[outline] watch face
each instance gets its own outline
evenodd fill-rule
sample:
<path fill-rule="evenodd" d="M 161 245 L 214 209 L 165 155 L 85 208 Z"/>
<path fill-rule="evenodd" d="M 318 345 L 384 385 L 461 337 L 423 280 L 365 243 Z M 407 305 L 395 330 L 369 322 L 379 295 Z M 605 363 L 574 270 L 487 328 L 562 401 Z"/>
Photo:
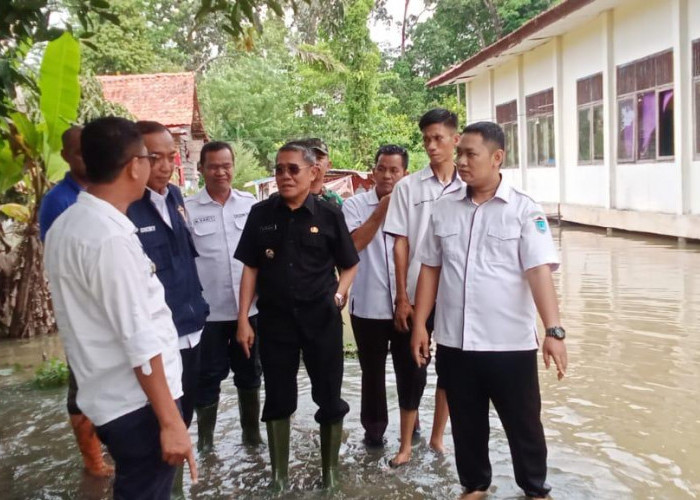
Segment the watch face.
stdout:
<path fill-rule="evenodd" d="M 564 339 L 566 335 L 565 336 L 565 331 L 563 328 L 559 327 L 554 327 L 546 330 L 546 335 L 552 337 L 559 339 Z"/>

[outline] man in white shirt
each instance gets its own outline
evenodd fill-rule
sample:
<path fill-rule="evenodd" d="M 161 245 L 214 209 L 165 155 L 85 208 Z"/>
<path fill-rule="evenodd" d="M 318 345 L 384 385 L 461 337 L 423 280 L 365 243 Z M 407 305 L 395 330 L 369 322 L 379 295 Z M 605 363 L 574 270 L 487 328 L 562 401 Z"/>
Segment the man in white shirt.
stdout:
<path fill-rule="evenodd" d="M 257 201 L 251 193 L 231 189 L 235 159 L 231 146 L 227 142 L 214 141 L 205 144 L 200 153 L 200 171 L 206 187 L 185 201 L 190 220 L 192 234 L 198 255 L 196 262 L 204 290 L 204 297 L 210 305 L 211 311 L 204 328 L 202 339 L 202 362 L 196 407 L 198 424 L 198 449 L 205 451 L 213 448 L 213 437 L 218 407 L 221 382 L 226 379 L 231 371 L 238 394 L 238 402 L 243 444 L 255 445 L 262 443 L 259 429 L 260 407 L 259 397 L 262 369 L 259 357 L 257 339 L 252 345 L 250 358 L 246 357 L 240 345 L 236 342 L 237 320 L 239 309 L 239 295 L 243 264 L 233 257 L 251 208 Z M 253 304 L 249 313 L 251 327 L 256 328 L 257 310 Z"/>
<path fill-rule="evenodd" d="M 417 410 L 422 390 L 421 380 L 425 375 L 425 368 L 418 368 L 413 361 L 410 349 L 410 335 L 395 329 L 393 320 L 394 300 L 396 293 L 393 260 L 393 237 L 383 232 L 384 221 L 394 185 L 407 174 L 408 154 L 403 147 L 392 145 L 386 145 L 379 148 L 375 156 L 375 165 L 372 171 L 375 185 L 373 189 L 347 199 L 342 208 L 348 228 L 360 258 L 360 264 L 350 294 L 349 306 L 351 322 L 358 350 L 358 356 L 362 372 L 361 411 L 361 422 L 365 432 L 364 442 L 369 447 L 384 446 L 383 436 L 388 424 L 385 378 L 386 358 L 390 348 L 395 371 L 400 409 Z"/>
<path fill-rule="evenodd" d="M 434 207 L 429 228 L 417 254 L 422 265 L 418 281 L 412 343 L 413 354 L 418 365 L 425 364 L 429 357 L 429 336 L 424 324 L 436 302 L 435 339 L 437 343 L 436 370 L 447 392 L 458 473 L 467 499 L 484 498 L 491 481 L 491 467 L 488 455 L 489 427 L 489 402 L 493 403 L 504 427 L 509 443 L 517 483 L 529 498 L 546 498 L 550 490 L 546 482 L 546 445 L 540 417 L 541 404 L 537 371 L 537 353 L 539 342 L 535 323 L 537 308 L 547 331 L 542 350 L 547 369 L 553 359 L 560 379 L 565 375 L 567 356 L 551 272 L 558 268 L 559 260 L 545 216 L 540 206 L 528 196 L 512 187 L 499 175 L 504 156 L 504 134 L 499 125 L 489 122 L 479 122 L 464 128 L 457 150 L 459 174 L 467 184 L 460 189 L 459 194 L 439 201 Z"/>
<path fill-rule="evenodd" d="M 94 423 L 99 437 L 106 445 L 115 462 L 114 498 L 169 498 L 176 467 L 187 459 L 194 482 L 197 475 L 189 437 L 176 402 L 181 396 L 181 364 L 177 342 L 177 335 L 161 284 L 136 235 L 136 228 L 125 215 L 128 206 L 142 196 L 150 171 L 149 156 L 135 124 L 122 118 L 109 117 L 95 120 L 85 126 L 81 136 L 81 149 L 90 186 L 53 224 L 46 237 L 45 260 L 59 333 L 78 384 L 77 404 Z"/>
<path fill-rule="evenodd" d="M 457 131 L 457 115 L 447 110 L 438 108 L 429 111 L 422 116 L 419 125 L 423 138 L 424 147 L 430 158 L 430 164 L 423 169 L 402 179 L 396 186 L 392 195 L 383 231 L 395 237 L 394 251 L 396 286 L 394 321 L 396 330 L 409 333 L 413 320 L 413 307 L 416 283 L 421 264 L 415 257 L 417 248 L 428 226 L 431 210 L 435 201 L 457 191 L 462 183 L 457 176 L 454 161 L 454 148 L 459 138 Z M 435 409 L 430 447 L 438 452 L 443 452 L 443 436 L 448 416 L 446 397 L 439 378 L 435 396 Z M 418 410 L 405 410 L 401 409 L 401 446 L 399 452 L 389 464 L 396 466 L 402 465 L 410 461 L 413 427 L 418 425 Z M 427 329 L 432 332 L 432 314 Z M 424 389 L 425 375 L 422 384 Z"/>

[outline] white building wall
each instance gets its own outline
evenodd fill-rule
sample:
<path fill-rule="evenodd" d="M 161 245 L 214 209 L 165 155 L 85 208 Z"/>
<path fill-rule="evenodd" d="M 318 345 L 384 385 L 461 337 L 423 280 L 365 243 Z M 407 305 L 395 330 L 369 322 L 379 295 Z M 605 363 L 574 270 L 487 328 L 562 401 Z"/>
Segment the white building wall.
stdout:
<path fill-rule="evenodd" d="M 693 162 L 691 168 L 691 179 L 688 181 L 691 182 L 691 213 L 696 214 L 700 214 L 700 155 L 695 153 L 695 146 L 693 142 Z M 688 5 L 688 9 L 689 37 L 691 42 L 700 38 L 700 2 L 696 0 L 689 0 Z M 694 141 L 696 131 L 692 130 L 691 137 Z M 691 87 L 691 95 L 694 100 L 694 89 Z M 695 118 L 693 115 L 693 123 L 695 123 Z"/>
<path fill-rule="evenodd" d="M 489 72 L 485 72 L 472 80 L 470 84 L 470 104 L 469 108 L 472 115 L 467 117 L 468 123 L 472 123 L 485 120 L 494 120 L 494 113 L 490 108 Z"/>
<path fill-rule="evenodd" d="M 671 48 L 673 44 L 672 31 L 672 0 L 631 2 L 620 7 L 614 11 L 614 57 L 616 66 Z M 620 209 L 677 213 L 682 212 L 682 194 L 680 188 L 681 169 L 675 161 L 670 162 L 638 163 L 618 163 L 616 170 L 616 208 Z"/>
<path fill-rule="evenodd" d="M 517 99 L 517 59 L 514 59 L 494 70 L 494 99 L 496 106 Z M 522 111 L 518 109 L 518 114 Z"/>
<path fill-rule="evenodd" d="M 566 203 L 604 207 L 606 203 L 608 191 L 606 168 L 607 162 L 615 159 L 606 159 L 605 163 L 578 165 L 578 127 L 577 80 L 604 71 L 604 52 L 602 32 L 602 21 L 600 17 L 563 36 L 563 107 L 562 111 L 563 123 L 563 165 L 566 170 L 565 180 L 566 186 Z"/>

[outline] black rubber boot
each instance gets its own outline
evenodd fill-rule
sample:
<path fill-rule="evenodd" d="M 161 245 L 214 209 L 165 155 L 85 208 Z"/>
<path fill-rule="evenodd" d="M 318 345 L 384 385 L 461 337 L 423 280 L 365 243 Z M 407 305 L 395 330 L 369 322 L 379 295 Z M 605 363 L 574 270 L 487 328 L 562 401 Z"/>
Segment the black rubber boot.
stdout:
<path fill-rule="evenodd" d="M 242 441 L 244 445 L 256 446 L 261 444 L 262 440 L 260 432 L 259 420 L 260 416 L 260 406 L 259 389 L 242 389 L 238 388 L 238 403 L 240 420 L 242 431 Z"/>
<path fill-rule="evenodd" d="M 321 425 L 321 445 L 322 467 L 323 487 L 327 489 L 333 489 L 337 487 L 339 483 L 339 450 L 341 442 L 342 434 L 343 421 L 341 420 L 335 423 Z"/>
<path fill-rule="evenodd" d="M 197 450 L 201 453 L 207 453 L 212 451 L 214 446 L 214 440 L 213 436 L 216 422 L 218 407 L 218 402 L 211 405 L 202 407 L 196 407 L 198 434 Z"/>
<path fill-rule="evenodd" d="M 277 492 L 280 492 L 287 488 L 288 480 L 289 446 L 290 438 L 290 419 L 285 419 L 275 420 L 266 422 L 268 438 L 268 445 L 270 454 L 272 473 L 272 478 L 270 487 Z"/>

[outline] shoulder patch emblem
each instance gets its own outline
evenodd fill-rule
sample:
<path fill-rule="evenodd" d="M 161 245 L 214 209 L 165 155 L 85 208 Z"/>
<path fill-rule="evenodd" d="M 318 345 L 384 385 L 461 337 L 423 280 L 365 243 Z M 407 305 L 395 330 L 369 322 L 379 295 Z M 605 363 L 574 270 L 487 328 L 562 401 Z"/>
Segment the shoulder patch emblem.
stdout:
<path fill-rule="evenodd" d="M 534 223 L 536 228 L 539 233 L 545 233 L 547 230 L 547 223 L 545 217 L 541 215 L 539 215 L 534 219 Z"/>

